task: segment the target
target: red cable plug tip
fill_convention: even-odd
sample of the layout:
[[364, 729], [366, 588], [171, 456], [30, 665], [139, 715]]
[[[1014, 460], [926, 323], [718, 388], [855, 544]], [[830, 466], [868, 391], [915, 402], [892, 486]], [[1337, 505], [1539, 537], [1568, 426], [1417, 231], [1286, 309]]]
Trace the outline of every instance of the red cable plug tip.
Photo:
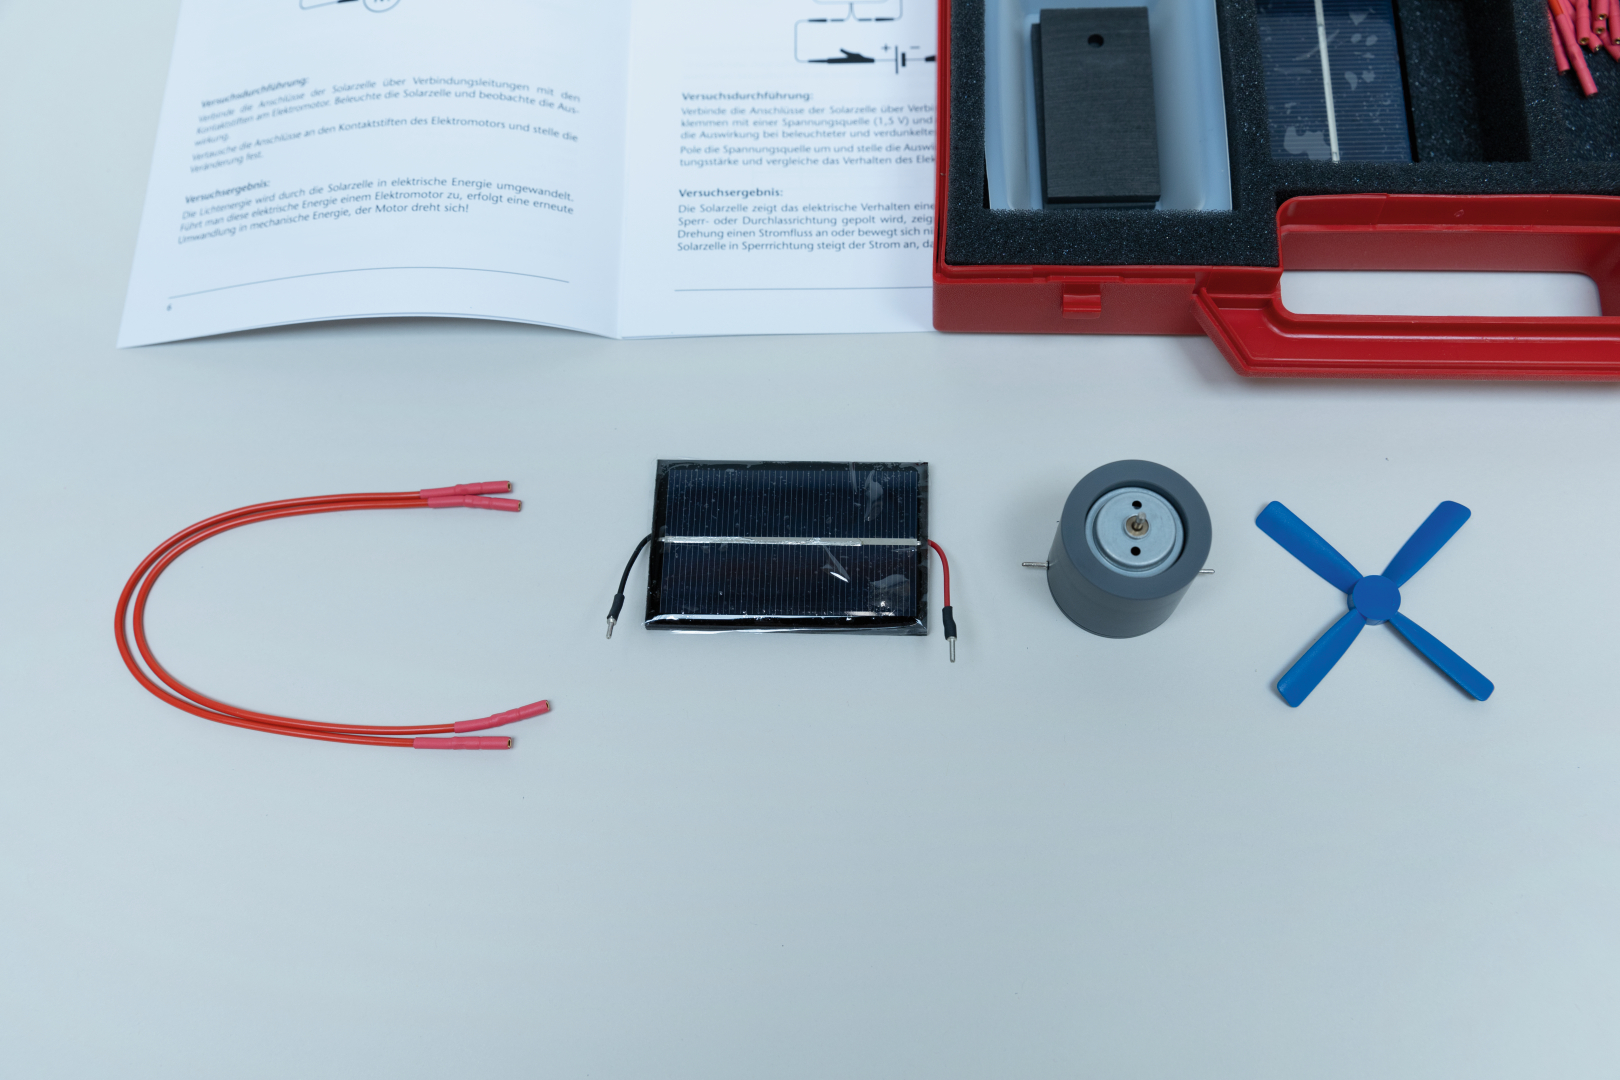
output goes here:
[[495, 737], [463, 736], [445, 738], [419, 737], [412, 740], [412, 747], [418, 749], [459, 750], [503, 750], [512, 748], [512, 740], [508, 737]]
[[453, 725], [453, 730], [458, 733], [482, 730], [506, 725], [549, 712], [551, 707], [548, 700], [542, 700], [519, 708], [477, 719], [457, 722]]
[[511, 481], [493, 481], [467, 484], [460, 484], [446, 487], [423, 489], [417, 493], [424, 499], [460, 495], [484, 495], [511, 492], [512, 486]]
[[463, 507], [516, 512], [520, 510], [522, 505], [521, 500], [490, 498], [473, 495], [456, 495], [452, 496], [431, 497], [426, 500], [429, 508], [442, 508]]

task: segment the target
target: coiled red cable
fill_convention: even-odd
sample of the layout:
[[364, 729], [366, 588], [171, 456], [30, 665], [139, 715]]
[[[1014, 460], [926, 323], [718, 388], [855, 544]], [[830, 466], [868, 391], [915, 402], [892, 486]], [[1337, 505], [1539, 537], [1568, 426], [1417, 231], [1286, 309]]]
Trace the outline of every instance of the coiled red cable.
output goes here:
[[[141, 562], [124, 587], [116, 607], [115, 628], [119, 652], [130, 672], [145, 689], [174, 707], [212, 721], [253, 730], [331, 742], [430, 749], [506, 749], [512, 744], [509, 738], [468, 736], [459, 734], [499, 726], [549, 711], [549, 702], [542, 701], [488, 717], [448, 724], [405, 726], [374, 726], [316, 722], [237, 708], [189, 688], [168, 672], [152, 653], [144, 628], [144, 612], [155, 581], [180, 555], [205, 540], [241, 526], [279, 518], [353, 510], [467, 507], [516, 511], [522, 506], [517, 500], [484, 497], [488, 493], [510, 491], [510, 482], [500, 481], [410, 492], [342, 494], [267, 502], [228, 511], [192, 525], [162, 543]], [[448, 733], [454, 738], [423, 738]]]

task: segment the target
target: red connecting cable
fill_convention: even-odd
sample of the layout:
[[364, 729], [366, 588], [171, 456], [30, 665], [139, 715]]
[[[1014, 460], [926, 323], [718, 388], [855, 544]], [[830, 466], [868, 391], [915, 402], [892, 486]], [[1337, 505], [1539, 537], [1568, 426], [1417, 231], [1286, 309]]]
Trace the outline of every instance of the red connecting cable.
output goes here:
[[[449, 724], [410, 726], [374, 726], [315, 722], [236, 708], [185, 686], [162, 666], [149, 647], [144, 626], [145, 608], [155, 581], [181, 554], [205, 540], [241, 526], [277, 518], [353, 510], [467, 507], [518, 512], [522, 505], [519, 500], [484, 497], [489, 493], [511, 491], [510, 482], [498, 481], [410, 492], [329, 495], [256, 504], [223, 513], [194, 524], [169, 538], [142, 561], [124, 587], [117, 604], [115, 628], [119, 652], [131, 673], [144, 688], [165, 702], [200, 717], [233, 726], [315, 740], [426, 749], [508, 749], [510, 738], [474, 736], [426, 739], [421, 736], [470, 732], [501, 726], [550, 711], [549, 701], [541, 701], [492, 716]], [[137, 651], [151, 674], [134, 657]], [[133, 630], [134, 646], [132, 651], [128, 630]]]

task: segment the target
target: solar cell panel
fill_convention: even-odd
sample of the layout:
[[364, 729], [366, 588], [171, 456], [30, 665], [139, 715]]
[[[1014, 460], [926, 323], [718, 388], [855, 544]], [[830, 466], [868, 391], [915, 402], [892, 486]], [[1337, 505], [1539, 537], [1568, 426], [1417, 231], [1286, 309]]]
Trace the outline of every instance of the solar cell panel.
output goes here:
[[646, 624], [649, 628], [692, 630], [857, 631], [923, 635], [927, 634], [927, 463], [659, 461], [648, 585]]

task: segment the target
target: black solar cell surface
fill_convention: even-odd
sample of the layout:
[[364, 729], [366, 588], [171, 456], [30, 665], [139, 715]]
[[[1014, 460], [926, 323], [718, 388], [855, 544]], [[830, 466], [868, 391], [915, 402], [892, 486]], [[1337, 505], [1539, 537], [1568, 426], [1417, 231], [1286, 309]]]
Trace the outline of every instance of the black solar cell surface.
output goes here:
[[893, 548], [736, 544], [666, 545], [661, 586], [661, 609], [668, 614], [731, 617], [828, 617], [888, 615], [913, 616], [916, 611], [916, 548]]
[[[647, 616], [648, 627], [702, 629], [857, 630], [926, 634], [926, 464], [881, 463], [660, 462]], [[836, 542], [851, 539], [903, 541], [899, 543], [851, 545]]]

